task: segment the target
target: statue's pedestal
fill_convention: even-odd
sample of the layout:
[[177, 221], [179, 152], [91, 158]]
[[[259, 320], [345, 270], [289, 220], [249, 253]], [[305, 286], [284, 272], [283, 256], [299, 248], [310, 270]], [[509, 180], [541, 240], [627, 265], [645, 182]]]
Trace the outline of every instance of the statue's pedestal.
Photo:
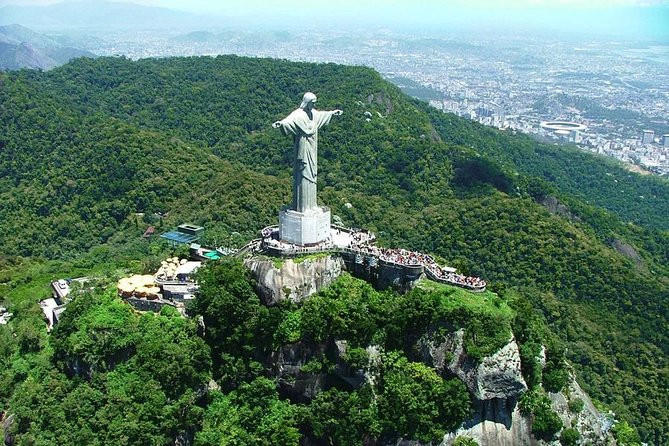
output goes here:
[[279, 231], [280, 240], [287, 243], [304, 246], [315, 245], [324, 241], [330, 236], [331, 214], [329, 208], [323, 207], [319, 207], [303, 213], [288, 209], [280, 210], [279, 217]]

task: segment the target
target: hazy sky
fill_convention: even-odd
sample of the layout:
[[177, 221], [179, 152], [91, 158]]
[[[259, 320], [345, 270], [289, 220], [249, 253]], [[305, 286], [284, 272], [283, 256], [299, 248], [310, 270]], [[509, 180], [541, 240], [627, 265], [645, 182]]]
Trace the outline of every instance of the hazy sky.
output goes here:
[[[484, 8], [491, 7], [504, 8], [508, 7], [533, 9], [551, 7], [564, 7], [574, 10], [609, 8], [619, 6], [635, 6], [639, 7], [663, 5], [669, 5], [669, 0], [337, 0], [247, 0], [243, 1], [195, 0], [116, 0], [115, 1], [126, 2], [194, 11], [216, 11], [227, 10], [231, 8], [269, 8], [275, 10], [281, 7], [293, 8], [305, 8], [314, 10], [325, 7], [330, 8], [360, 8], [371, 7], [375, 8], [398, 7], [407, 9], [434, 8], [446, 9], [450, 6]], [[33, 5], [57, 3], [63, 0], [0, 0], [0, 6], [9, 5]]]
[[[516, 29], [578, 31], [601, 34], [620, 35], [637, 34], [643, 36], [669, 35], [669, 0], [251, 0], [229, 1], [193, 0], [132, 0], [133, 3], [170, 8], [193, 12], [217, 13], [229, 17], [242, 17], [256, 21], [260, 24], [273, 23], [290, 23], [294, 26], [309, 27], [326, 23], [336, 23], [375, 27], [380, 26], [433, 29], [460, 27], [496, 31], [507, 28]], [[56, 3], [56, 0], [0, 0], [0, 5], [32, 5]], [[100, 0], [82, 0], [88, 2]]]

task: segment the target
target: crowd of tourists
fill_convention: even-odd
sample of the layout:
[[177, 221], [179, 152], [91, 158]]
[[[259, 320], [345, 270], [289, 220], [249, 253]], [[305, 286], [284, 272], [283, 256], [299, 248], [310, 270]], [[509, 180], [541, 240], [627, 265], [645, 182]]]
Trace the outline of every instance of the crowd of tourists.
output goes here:
[[435, 263], [424, 265], [425, 269], [437, 279], [442, 281], [472, 289], [481, 290], [486, 287], [486, 283], [484, 280], [477, 277], [461, 275], [443, 268]]
[[483, 290], [486, 286], [486, 282], [478, 277], [468, 276], [456, 273], [450, 268], [444, 268], [437, 263], [432, 256], [418, 252], [397, 248], [382, 248], [364, 243], [353, 243], [351, 248], [366, 255], [371, 255], [377, 257], [383, 261], [409, 267], [414, 266], [423, 266], [437, 280], [464, 287], [477, 290]]
[[348, 230], [344, 231], [338, 228], [333, 228], [333, 234], [319, 246], [307, 248], [299, 248], [294, 245], [279, 240], [278, 228], [270, 227], [262, 230], [262, 246], [277, 249], [287, 254], [305, 252], [329, 251], [336, 247], [333, 239], [339, 239], [341, 235], [346, 235], [347, 240], [345, 245], [339, 245], [340, 249], [345, 248], [356, 253], [377, 258], [381, 261], [408, 267], [422, 266], [431, 278], [435, 280], [474, 290], [484, 290], [487, 283], [481, 278], [457, 274], [453, 268], [443, 267], [438, 264], [432, 256], [420, 252], [397, 248], [383, 248], [375, 245], [375, 235], [371, 232], [364, 230]]
[[376, 246], [364, 245], [354, 246], [364, 254], [376, 256], [381, 260], [386, 262], [393, 263], [404, 266], [419, 266], [424, 265], [427, 263], [434, 262], [431, 256], [417, 252], [403, 249], [384, 248], [380, 248]]
[[352, 246], [363, 246], [371, 244], [375, 241], [375, 234], [371, 232], [364, 230], [354, 230], [350, 232], [352, 239], [352, 243], [351, 241]]

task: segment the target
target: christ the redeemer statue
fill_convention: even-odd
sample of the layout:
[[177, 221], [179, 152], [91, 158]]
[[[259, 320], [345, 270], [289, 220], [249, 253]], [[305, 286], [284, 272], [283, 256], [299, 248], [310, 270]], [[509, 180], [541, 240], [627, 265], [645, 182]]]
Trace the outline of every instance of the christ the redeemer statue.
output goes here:
[[314, 109], [317, 98], [312, 92], [306, 92], [300, 106], [283, 120], [273, 123], [273, 128], [279, 128], [284, 134], [293, 136], [294, 144], [293, 191], [291, 207], [280, 212], [280, 236], [283, 241], [299, 245], [311, 245], [320, 243], [329, 237], [330, 225], [330, 211], [326, 208], [317, 207], [317, 177], [318, 173], [317, 162], [318, 130], [329, 123], [332, 117], [343, 114], [341, 110], [321, 111]]
[[282, 133], [293, 136], [294, 142], [293, 198], [292, 203], [292, 209], [299, 212], [304, 212], [308, 210], [317, 208], [316, 188], [318, 171], [317, 162], [318, 130], [329, 123], [332, 116], [342, 115], [342, 110], [320, 111], [313, 108], [318, 98], [313, 93], [307, 92], [304, 96], [300, 107], [294, 111], [284, 119], [274, 123], [273, 127], [281, 129]]

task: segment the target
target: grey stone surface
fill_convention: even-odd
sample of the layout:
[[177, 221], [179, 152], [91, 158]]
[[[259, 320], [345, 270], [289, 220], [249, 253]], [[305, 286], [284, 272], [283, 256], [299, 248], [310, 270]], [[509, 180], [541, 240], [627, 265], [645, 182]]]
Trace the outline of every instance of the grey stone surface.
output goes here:
[[[581, 437], [587, 444], [598, 445], [611, 445], [615, 443], [608, 429], [611, 425], [606, 419], [606, 416], [597, 410], [589, 397], [576, 381], [572, 373], [565, 390], [557, 393], [549, 393], [552, 408], [560, 417], [565, 427], [572, 427], [577, 429], [581, 433]], [[577, 413], [570, 412], [568, 405], [569, 401], [580, 399], [583, 403], [583, 410]]]
[[618, 252], [624, 256], [631, 260], [636, 264], [640, 266], [644, 264], [642, 259], [632, 245], [631, 245], [620, 239], [613, 239], [611, 242], [611, 246]]
[[[346, 354], [349, 347], [347, 340], [335, 340], [334, 345], [334, 354], [335, 362], [334, 373], [355, 390], [359, 388], [370, 379], [366, 370], [352, 368], [345, 360]], [[368, 362], [367, 366], [372, 365]]]
[[568, 207], [561, 203], [556, 197], [552, 196], [546, 196], [540, 203], [547, 208], [550, 213], [558, 215], [571, 221], [580, 221], [579, 217], [572, 214]]
[[473, 438], [480, 445], [511, 446], [523, 446], [544, 443], [535, 439], [531, 434], [531, 428], [527, 420], [521, 415], [514, 399], [491, 399], [491, 400], [475, 402], [473, 417], [462, 427], [455, 432], [446, 435], [441, 445], [451, 445], [458, 436], [465, 436]]
[[299, 303], [331, 283], [342, 274], [343, 262], [340, 256], [330, 255], [311, 259], [306, 259], [297, 263], [291, 259], [282, 260], [281, 268], [277, 269], [275, 265], [275, 259], [270, 259], [255, 257], [245, 260], [245, 264], [251, 271], [257, 283], [257, 289], [265, 305], [274, 305], [286, 299]]
[[3, 438], [5, 446], [10, 446], [14, 444], [14, 439], [10, 432], [15, 420], [15, 416], [16, 415], [12, 414], [5, 417], [2, 421], [2, 427], [4, 434], [4, 438]]
[[303, 372], [302, 367], [310, 361], [316, 358], [322, 357], [325, 353], [325, 346], [322, 345], [314, 347], [308, 346], [301, 342], [295, 343], [283, 346], [273, 354], [272, 361], [274, 365], [274, 374], [278, 379], [279, 388], [282, 394], [296, 401], [304, 403], [308, 402], [314, 398], [326, 385], [328, 377], [324, 373], [312, 372]]
[[442, 373], [447, 370], [461, 378], [476, 399], [483, 400], [517, 398], [527, 387], [521, 372], [519, 350], [517, 344], [513, 338], [503, 347], [491, 356], [486, 357], [478, 364], [464, 352], [463, 330], [458, 330], [437, 341], [428, 336], [421, 338], [418, 343], [418, 347], [427, 363], [433, 366]]

